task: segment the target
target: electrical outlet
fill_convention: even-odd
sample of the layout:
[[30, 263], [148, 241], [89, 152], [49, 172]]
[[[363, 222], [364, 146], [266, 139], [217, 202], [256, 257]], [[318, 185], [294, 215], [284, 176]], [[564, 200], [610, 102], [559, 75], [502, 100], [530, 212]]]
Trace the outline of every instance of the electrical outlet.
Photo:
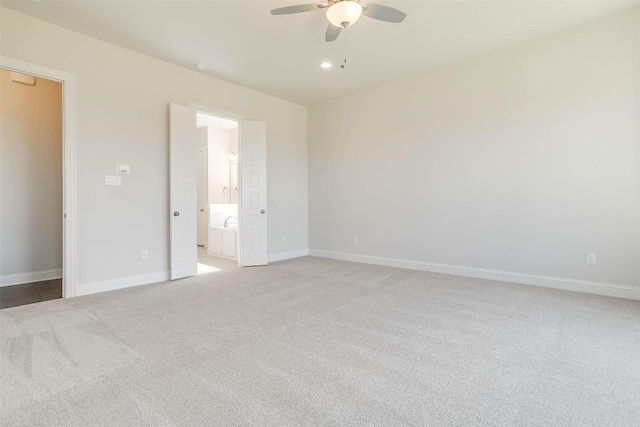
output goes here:
[[585, 261], [587, 265], [596, 265], [596, 254], [594, 253], [586, 253], [585, 256]]
[[141, 259], [143, 260], [147, 260], [148, 258], [148, 250], [142, 250], [141, 255]]
[[287, 241], [287, 237], [286, 235], [282, 235], [282, 239], [281, 237], [282, 243], [286, 243]]
[[353, 243], [357, 245], [358, 243], [358, 238], [359, 237], [355, 236], [353, 238]]

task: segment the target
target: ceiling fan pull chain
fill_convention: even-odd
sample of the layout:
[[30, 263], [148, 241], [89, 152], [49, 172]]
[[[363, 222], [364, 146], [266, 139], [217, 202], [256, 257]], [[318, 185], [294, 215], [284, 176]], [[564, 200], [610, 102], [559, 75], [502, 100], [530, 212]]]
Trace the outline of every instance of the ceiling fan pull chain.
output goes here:
[[[341, 66], [342, 70], [343, 69], [346, 67], [347, 61], [347, 35], [348, 31], [343, 31], [345, 32], [344, 37], [345, 42], [344, 49], [344, 62]], [[344, 29], [346, 30], [346, 28]]]

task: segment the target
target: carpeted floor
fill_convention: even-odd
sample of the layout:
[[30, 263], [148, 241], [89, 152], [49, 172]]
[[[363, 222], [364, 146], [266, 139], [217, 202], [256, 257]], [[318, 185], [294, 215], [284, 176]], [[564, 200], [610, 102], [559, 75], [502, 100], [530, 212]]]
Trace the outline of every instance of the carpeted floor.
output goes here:
[[251, 425], [392, 426], [398, 425], [577, 426], [638, 426], [640, 422], [640, 302], [467, 278], [306, 257], [264, 267], [227, 270], [180, 281], [145, 286], [67, 300], [57, 300], [0, 311], [1, 349], [2, 425], [145, 426]]

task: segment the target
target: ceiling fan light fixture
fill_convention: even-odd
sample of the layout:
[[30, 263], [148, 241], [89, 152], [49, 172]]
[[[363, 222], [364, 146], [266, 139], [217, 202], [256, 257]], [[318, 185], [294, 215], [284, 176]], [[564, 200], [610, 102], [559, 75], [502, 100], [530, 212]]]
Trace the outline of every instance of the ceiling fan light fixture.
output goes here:
[[357, 1], [351, 0], [342, 0], [332, 5], [327, 9], [326, 16], [330, 23], [337, 27], [344, 28], [354, 24], [361, 17], [363, 10], [361, 5]]

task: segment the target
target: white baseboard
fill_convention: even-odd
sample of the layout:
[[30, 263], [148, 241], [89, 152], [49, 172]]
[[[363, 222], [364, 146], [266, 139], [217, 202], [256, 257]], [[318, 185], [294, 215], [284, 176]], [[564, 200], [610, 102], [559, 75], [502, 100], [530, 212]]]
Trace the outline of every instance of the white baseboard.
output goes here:
[[27, 273], [23, 273], [0, 276], [0, 287], [9, 286], [40, 281], [56, 279], [62, 278], [62, 269], [54, 269], [52, 270], [47, 270]]
[[299, 250], [295, 251], [280, 253], [268, 255], [268, 262], [275, 262], [295, 258], [301, 257], [309, 255], [309, 249]]
[[80, 296], [114, 290], [160, 282], [169, 280], [170, 277], [169, 272], [157, 272], [159, 273], [154, 273], [132, 276], [111, 280], [95, 282], [83, 284], [79, 284], [76, 288], [75, 296]]
[[640, 300], [640, 287], [633, 287], [629, 286], [552, 277], [469, 267], [389, 258], [311, 249], [308, 255], [326, 258], [408, 269], [425, 271], [485, 279], [573, 291], [637, 300]]
[[[170, 278], [169, 272], [161, 272], [148, 274], [131, 276], [117, 279], [81, 284], [77, 285], [75, 296], [79, 296], [120, 289], [136, 286], [166, 281]], [[308, 255], [308, 249], [275, 254], [268, 256], [268, 262], [274, 262]]]

